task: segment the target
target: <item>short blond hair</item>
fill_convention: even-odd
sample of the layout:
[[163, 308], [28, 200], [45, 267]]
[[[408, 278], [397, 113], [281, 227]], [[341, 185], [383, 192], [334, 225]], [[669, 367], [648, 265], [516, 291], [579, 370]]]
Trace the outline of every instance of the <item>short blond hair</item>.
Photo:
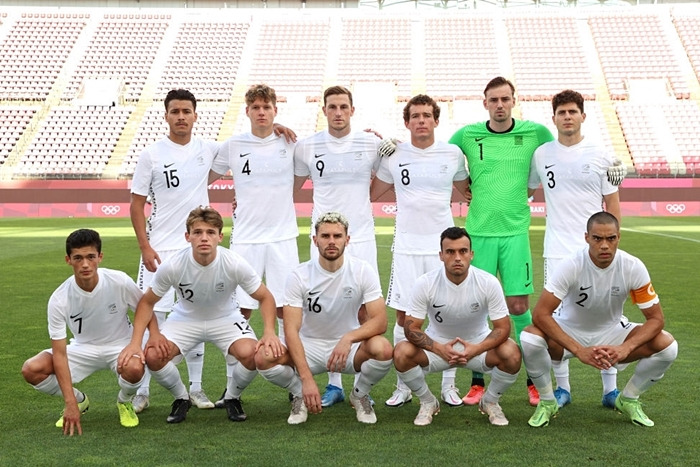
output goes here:
[[341, 224], [344, 228], [346, 235], [348, 232], [349, 224], [347, 219], [342, 213], [330, 211], [323, 214], [318, 218], [314, 226], [316, 235], [317, 234], [321, 224]]

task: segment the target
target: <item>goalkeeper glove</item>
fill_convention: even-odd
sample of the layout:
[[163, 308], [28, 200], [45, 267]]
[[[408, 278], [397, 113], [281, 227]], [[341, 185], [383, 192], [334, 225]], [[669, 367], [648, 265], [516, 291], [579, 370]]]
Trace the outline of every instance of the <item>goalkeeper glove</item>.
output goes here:
[[619, 159], [615, 159], [613, 165], [608, 168], [607, 172], [607, 176], [608, 180], [611, 184], [615, 186], [619, 186], [624, 179], [627, 173], [627, 168]]
[[389, 138], [382, 140], [378, 149], [377, 154], [381, 157], [390, 157], [394, 153], [396, 149], [397, 141], [395, 138]]

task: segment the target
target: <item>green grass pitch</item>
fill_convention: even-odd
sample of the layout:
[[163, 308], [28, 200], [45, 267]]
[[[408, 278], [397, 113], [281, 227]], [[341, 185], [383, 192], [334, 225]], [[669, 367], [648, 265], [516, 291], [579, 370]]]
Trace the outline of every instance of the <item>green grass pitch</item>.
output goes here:
[[[625, 218], [620, 246], [645, 261], [665, 312], [667, 329], [679, 340], [680, 355], [663, 380], [642, 397], [646, 412], [657, 424], [651, 429], [634, 426], [622, 415], [601, 407], [601, 380], [596, 370], [571, 361], [572, 401], [546, 429], [532, 429], [525, 423], [534, 410], [527, 404], [524, 370], [515, 386], [501, 399], [510, 426], [493, 428], [476, 407], [443, 408], [430, 427], [416, 427], [411, 423], [418, 410], [417, 401], [395, 410], [382, 404], [391, 393], [395, 382], [394, 370], [371, 392], [377, 403], [378, 424], [369, 427], [356, 422], [354, 412], [347, 403], [328, 408], [299, 426], [287, 426], [288, 394], [258, 377], [243, 394], [243, 405], [250, 417], [245, 423], [229, 423], [223, 410], [191, 410], [185, 423], [170, 426], [164, 421], [170, 409], [171, 396], [153, 381], [151, 388], [151, 406], [140, 415], [140, 425], [132, 430], [120, 427], [115, 403], [118, 389], [113, 374], [100, 371], [77, 386], [91, 397], [91, 409], [82, 417], [83, 437], [65, 438], [54, 425], [63, 401], [37, 392], [24, 382], [19, 371], [24, 360], [49, 346], [45, 305], [51, 293], [72, 271], [64, 262], [65, 235], [76, 228], [91, 227], [103, 234], [104, 266], [123, 270], [135, 278], [139, 253], [128, 219], [0, 219], [2, 311], [0, 366], [2, 394], [0, 401], [0, 466], [69, 464], [78, 466], [139, 465], [464, 465], [690, 465], [698, 463], [698, 406], [700, 341], [698, 261], [700, 257], [700, 218]], [[224, 360], [215, 347], [206, 347], [203, 387], [211, 398], [219, 397], [225, 383]], [[377, 220], [381, 280], [386, 289], [390, 266], [391, 220]], [[542, 287], [542, 259], [543, 219], [533, 219], [531, 240], [536, 269], [536, 292], [531, 299], [533, 305]], [[462, 394], [468, 389], [470, 374], [460, 369], [456, 380]], [[308, 259], [308, 237], [302, 233], [299, 238], [301, 259]], [[641, 320], [639, 310], [629, 304], [624, 313], [633, 320]], [[439, 394], [440, 375], [429, 376], [432, 392]], [[619, 373], [619, 387], [623, 387], [631, 374], [631, 368]], [[351, 377], [343, 376], [346, 392], [351, 386]], [[308, 232], [308, 219], [299, 220], [303, 231]], [[394, 319], [389, 309], [389, 340]], [[326, 386], [326, 376], [320, 375], [319, 386]], [[261, 324], [257, 315], [252, 324], [259, 330]], [[181, 364], [180, 370], [186, 382], [186, 368]]]

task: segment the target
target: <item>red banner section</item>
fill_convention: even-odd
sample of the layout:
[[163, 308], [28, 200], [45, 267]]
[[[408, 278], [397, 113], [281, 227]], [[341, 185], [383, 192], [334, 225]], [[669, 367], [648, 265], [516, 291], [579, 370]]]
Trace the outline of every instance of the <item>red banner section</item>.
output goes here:
[[[0, 183], [0, 217], [129, 217], [130, 181], [122, 180], [76, 180], [66, 181], [56, 180], [46, 181], [32, 180]], [[700, 177], [679, 179], [626, 179], [621, 187], [622, 212], [623, 216], [700, 216]], [[225, 216], [231, 216], [232, 180], [219, 180], [210, 187], [211, 204]], [[307, 182], [295, 197], [297, 216], [308, 217], [311, 213], [311, 183]], [[397, 207], [391, 195], [372, 205], [375, 217], [392, 217]], [[542, 198], [542, 192], [538, 189], [531, 207], [531, 214], [536, 217], [546, 216], [546, 208]], [[465, 203], [453, 203], [453, 214], [457, 217], [465, 217], [469, 208]]]
[[[96, 217], [129, 217], [129, 203], [5, 203], [0, 206], [0, 217]], [[622, 216], [700, 216], [700, 201], [682, 202], [665, 202], [621, 202]], [[396, 210], [396, 203], [373, 203], [373, 212], [375, 217], [394, 217]], [[297, 216], [304, 217], [310, 217], [312, 204], [308, 203], [295, 203]], [[546, 213], [545, 203], [531, 203], [530, 208], [533, 217], [544, 217]], [[454, 217], [462, 217], [466, 216], [468, 208], [464, 203], [453, 203], [452, 208]], [[223, 216], [231, 216], [231, 203], [211, 203]]]

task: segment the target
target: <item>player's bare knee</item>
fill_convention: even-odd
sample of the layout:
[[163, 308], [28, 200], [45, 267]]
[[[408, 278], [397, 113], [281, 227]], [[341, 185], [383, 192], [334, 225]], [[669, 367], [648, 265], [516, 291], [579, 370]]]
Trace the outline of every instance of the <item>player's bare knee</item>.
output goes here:
[[271, 352], [262, 345], [255, 354], [254, 359], [255, 367], [259, 370], [265, 370], [271, 368], [278, 363], [275, 361], [277, 360]]
[[376, 360], [384, 361], [392, 359], [393, 353], [393, 349], [391, 345], [387, 339], [381, 336], [376, 336], [376, 346], [377, 350], [373, 356]]
[[393, 363], [397, 371], [406, 371], [416, 365], [414, 358], [415, 353], [414, 351], [415, 347], [410, 343], [406, 341], [402, 341], [396, 345], [396, 346], [393, 350]]
[[529, 306], [527, 301], [517, 301], [508, 303], [508, 309], [510, 314], [518, 316], [524, 314], [529, 310]]
[[28, 383], [34, 385], [38, 384], [47, 378], [51, 374], [53, 373], [53, 363], [52, 356], [44, 351], [40, 353], [24, 362], [21, 371], [24, 378]]
[[138, 383], [143, 377], [145, 368], [143, 364], [135, 358], [133, 358], [134, 361], [138, 361], [138, 364], [131, 362], [122, 368], [119, 373], [122, 378], [126, 381], [132, 384]]
[[246, 368], [251, 371], [256, 369], [256, 355], [254, 351], [249, 352], [244, 355], [240, 355], [240, 358], [237, 358], [238, 362]]
[[155, 355], [155, 352], [147, 352], [146, 357], [146, 364], [149, 370], [154, 371], [158, 371], [162, 369], [166, 365], [170, 359], [163, 360]]

